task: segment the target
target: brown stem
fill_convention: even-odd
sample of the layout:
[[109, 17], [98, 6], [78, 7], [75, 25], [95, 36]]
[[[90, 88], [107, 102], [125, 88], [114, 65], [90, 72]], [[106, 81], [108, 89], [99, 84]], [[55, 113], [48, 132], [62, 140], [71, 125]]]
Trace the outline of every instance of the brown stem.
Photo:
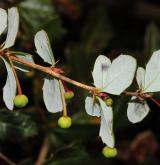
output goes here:
[[132, 92], [124, 91], [123, 93], [128, 96], [134, 96], [138, 97], [139, 95], [139, 93], [137, 92]]
[[[38, 70], [50, 75], [63, 81], [67, 82], [76, 86], [87, 90], [92, 92], [95, 95], [101, 91], [101, 90], [95, 87], [83, 84], [83, 83], [78, 82], [56, 72], [50, 67], [46, 67], [30, 62], [27, 61], [17, 57], [11, 54], [7, 55], [9, 54], [4, 54], [4, 56], [9, 57], [10, 60], [30, 67]], [[139, 91], [139, 90], [135, 92], [130, 92], [124, 91], [123, 94], [125, 94], [129, 96], [134, 96], [138, 97], [143, 98], [149, 98], [159, 106], [160, 106], [160, 103], [158, 102], [147, 94], [147, 96], [145, 93], [145, 95], [141, 93]], [[64, 112], [65, 114], [66, 116], [66, 112]], [[142, 96], [144, 95], [144, 97]]]
[[149, 98], [151, 100], [160, 107], [160, 103], [156, 100], [150, 95], [147, 93], [142, 93], [134, 92], [130, 92], [124, 91], [123, 93], [129, 96], [135, 96], [140, 99], [138, 100], [142, 100], [141, 101], [147, 98]]
[[149, 97], [150, 101], [151, 100], [160, 107], [160, 103], [152, 97]]
[[65, 92], [66, 92], [70, 91], [67, 86], [65, 82], [63, 81], [61, 81], [63, 85]]
[[28, 66], [35, 69], [39, 70], [52, 76], [54, 76], [54, 77], [69, 83], [81, 88], [85, 89], [89, 91], [99, 91], [101, 90], [95, 87], [86, 85], [82, 83], [78, 82], [67, 77], [53, 71], [50, 67], [46, 67], [36, 64], [27, 61], [17, 57], [13, 55], [10, 55], [10, 59], [15, 62], [22, 64], [26, 66]]
[[63, 85], [61, 81], [59, 79], [60, 90], [62, 102], [63, 108], [63, 116], [66, 117], [67, 117], [67, 112], [66, 103], [63, 90], [64, 90], [63, 87]]
[[12, 68], [15, 79], [17, 84], [18, 94], [18, 95], [22, 95], [22, 91], [19, 79], [18, 78], [17, 74], [15, 69], [11, 58], [9, 57], [11, 56], [7, 56]]
[[0, 159], [4, 160], [7, 164], [8, 162], [8, 165], [17, 165], [7, 157], [2, 153], [0, 151]]
[[44, 162], [47, 155], [49, 149], [48, 140], [49, 139], [45, 138], [41, 148], [37, 159], [34, 165], [42, 165]]

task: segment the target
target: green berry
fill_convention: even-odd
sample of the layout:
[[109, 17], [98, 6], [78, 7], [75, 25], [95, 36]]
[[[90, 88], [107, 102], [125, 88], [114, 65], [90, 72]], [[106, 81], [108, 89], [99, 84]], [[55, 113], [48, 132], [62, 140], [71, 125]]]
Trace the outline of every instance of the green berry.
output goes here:
[[22, 94], [23, 95], [19, 95], [15, 96], [14, 101], [13, 99], [14, 105], [18, 108], [22, 108], [26, 106], [28, 102], [28, 100], [27, 96]]
[[112, 106], [113, 102], [114, 101], [110, 98], [107, 98], [104, 100], [107, 106]]
[[72, 91], [68, 91], [64, 94], [65, 98], [66, 99], [68, 100], [71, 99], [74, 97], [74, 92]]
[[105, 146], [102, 151], [102, 154], [107, 158], [112, 158], [116, 156], [117, 154], [117, 149], [115, 148], [110, 148], [106, 146]]
[[63, 116], [58, 119], [58, 124], [60, 128], [69, 128], [71, 126], [72, 122], [71, 118], [67, 116], [68, 117]]

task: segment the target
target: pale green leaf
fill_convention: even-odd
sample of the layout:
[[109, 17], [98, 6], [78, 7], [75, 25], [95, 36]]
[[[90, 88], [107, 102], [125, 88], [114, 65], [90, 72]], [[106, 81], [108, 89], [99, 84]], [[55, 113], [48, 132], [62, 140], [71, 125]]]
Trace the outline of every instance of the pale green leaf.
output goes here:
[[[29, 72], [30, 70], [30, 68], [26, 66], [19, 63], [14, 62], [14, 67], [19, 70], [23, 72]], [[22, 59], [26, 61], [34, 63], [33, 56], [28, 54], [24, 55], [26, 56], [20, 55], [16, 55], [17, 57]]]
[[63, 109], [62, 101], [61, 96], [60, 85], [58, 80], [54, 79], [49, 79], [45, 78], [43, 88], [43, 97], [45, 105], [48, 111], [54, 113], [62, 111]]
[[46, 62], [52, 65], [56, 64], [55, 63], [54, 57], [53, 54], [50, 43], [49, 39], [45, 31], [44, 30], [40, 30], [42, 31], [37, 32], [34, 39], [35, 45], [37, 52], [42, 59]]
[[101, 114], [101, 119], [100, 130], [99, 135], [104, 143], [109, 147], [113, 148], [114, 146], [114, 142], [115, 144], [114, 140], [113, 127], [113, 114], [112, 107], [108, 107], [105, 103], [106, 102], [102, 101], [99, 97], [99, 101], [102, 109]]
[[145, 72], [144, 68], [140, 67], [138, 67], [136, 75], [136, 78], [138, 85], [140, 89], [143, 89], [145, 85]]
[[155, 51], [151, 57], [147, 65], [146, 66], [145, 82], [145, 84], [144, 91], [147, 92], [156, 92], [160, 91], [160, 50], [156, 51]]
[[91, 97], [87, 97], [85, 101], [85, 107], [87, 114], [92, 115], [90, 116], [95, 116], [99, 117], [100, 115], [100, 113], [101, 109], [99, 104], [95, 102], [95, 104], [93, 98]]
[[147, 115], [149, 113], [150, 109], [146, 102], [143, 103], [139, 102], [134, 102], [133, 100], [137, 99], [136, 98], [135, 96], [131, 98], [132, 102], [128, 103], [127, 116], [130, 122], [135, 123], [142, 121]]
[[16, 89], [17, 87], [16, 82], [13, 71], [11, 67], [5, 59], [1, 57], [1, 58], [4, 62], [7, 70], [7, 74], [8, 72], [6, 83], [3, 89], [3, 99], [6, 105], [9, 110], [13, 110], [13, 105], [14, 107], [13, 101], [16, 94]]
[[16, 37], [18, 32], [19, 22], [19, 16], [18, 11], [16, 7], [11, 7], [13, 8], [8, 9], [8, 31], [7, 36], [4, 47], [2, 48], [4, 49], [8, 48], [14, 45]]
[[94, 85], [99, 88], [104, 88], [106, 85], [105, 78], [107, 75], [108, 68], [110, 67], [111, 63], [110, 59], [109, 59], [106, 57], [102, 55], [99, 55], [95, 62], [93, 71], [92, 73], [94, 81]]
[[0, 9], [0, 36], [6, 28], [7, 26], [7, 14], [5, 10], [1, 8]]
[[133, 80], [136, 69], [136, 62], [135, 58], [132, 57], [128, 55], [121, 55], [114, 60], [113, 61], [104, 79], [103, 80], [106, 84], [106, 85], [103, 89], [103, 91], [112, 94], [117, 95], [121, 94], [124, 90], [130, 86]]

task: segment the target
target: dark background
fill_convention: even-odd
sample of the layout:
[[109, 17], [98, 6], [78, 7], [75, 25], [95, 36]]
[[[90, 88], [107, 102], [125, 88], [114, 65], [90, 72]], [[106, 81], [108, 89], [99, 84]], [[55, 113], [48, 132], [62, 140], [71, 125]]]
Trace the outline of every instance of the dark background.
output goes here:
[[[21, 1], [15, 0], [0, 0], [0, 7], [6, 9], [13, 6], [18, 6], [20, 17], [20, 29], [18, 35], [16, 44], [13, 50], [22, 51], [33, 54], [35, 62], [42, 65], [47, 65], [35, 54], [34, 40], [34, 36], [37, 31], [43, 29], [47, 32], [51, 41], [53, 50], [57, 62], [57, 67], [61, 67], [65, 71], [65, 75], [78, 81], [88, 84], [92, 84], [91, 72], [96, 58], [99, 54], [103, 54], [112, 59], [116, 57], [122, 53], [134, 56], [137, 60], [139, 66], [145, 66], [153, 51], [160, 49], [160, 34], [159, 30], [160, 22], [160, 0], [25, 0]], [[57, 120], [61, 114], [51, 114], [47, 112], [42, 99], [42, 87], [44, 74], [37, 71], [33, 71], [26, 74], [18, 73], [24, 93], [29, 97], [29, 105], [24, 109], [11, 112], [5, 109], [4, 103], [0, 101], [1, 105], [0, 118], [0, 152], [19, 165], [32, 165], [36, 161], [41, 149], [45, 147], [47, 141], [48, 146], [44, 165], [78, 165], [83, 163], [85, 165], [91, 164], [95, 165], [100, 164], [105, 165], [124, 164], [137, 165], [135, 164], [160, 165], [159, 143], [160, 137], [160, 129], [159, 125], [160, 119], [160, 108], [152, 102], [148, 101], [151, 111], [147, 117], [140, 123], [132, 125], [128, 120], [126, 113], [127, 103], [130, 98], [125, 96], [118, 96], [120, 97], [111, 96], [114, 100], [114, 127], [116, 142], [116, 146], [119, 152], [117, 157], [113, 159], [107, 159], [102, 156], [101, 151], [104, 146], [98, 136], [99, 126], [99, 120], [85, 114], [84, 103], [85, 98], [88, 94], [87, 91], [82, 90], [68, 84], [69, 88], [75, 92], [75, 97], [68, 105], [68, 110], [73, 119], [73, 126], [67, 130], [60, 130], [57, 125]], [[2, 89], [5, 83], [6, 77], [5, 67], [1, 64], [1, 101], [2, 99]], [[137, 86], [135, 81], [129, 90], [136, 90]], [[0, 164], [5, 165], [6, 161], [0, 159]], [[154, 97], [160, 99], [159, 93], [156, 93]]]

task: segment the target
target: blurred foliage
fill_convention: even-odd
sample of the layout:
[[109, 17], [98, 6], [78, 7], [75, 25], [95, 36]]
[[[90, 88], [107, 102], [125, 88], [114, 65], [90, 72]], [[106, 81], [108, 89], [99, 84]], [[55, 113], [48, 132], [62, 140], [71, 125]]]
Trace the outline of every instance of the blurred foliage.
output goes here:
[[74, 77], [75, 77], [79, 80], [83, 78], [84, 76], [86, 82], [86, 78], [90, 74], [91, 68], [94, 60], [98, 53], [101, 53], [108, 45], [108, 43], [112, 36], [112, 33], [110, 25], [105, 7], [101, 6], [99, 6], [99, 7], [91, 9], [85, 19], [84, 24], [81, 31], [80, 32], [80, 36], [79, 41], [72, 44], [68, 47], [67, 52], [67, 61], [70, 65], [72, 71], [73, 69], [75, 72], [70, 74], [75, 74]]
[[[34, 55], [35, 62], [42, 64], [42, 60], [37, 57], [34, 51], [33, 39], [36, 32], [41, 29], [46, 30], [51, 40], [54, 52], [57, 62], [58, 67], [62, 67], [66, 75], [74, 79], [88, 84], [92, 84], [91, 72], [93, 67], [94, 61], [99, 54], [104, 54], [113, 59], [121, 53], [130, 54], [136, 57], [140, 65], [145, 66], [152, 52], [160, 48], [160, 18], [156, 12], [158, 1], [145, 1], [110, 0], [106, 1], [102, 0], [88, 0], [84, 1], [76, 0], [8, 0], [4, 1], [0, 1], [0, 7], [7, 8], [14, 5], [18, 6], [20, 14], [20, 30], [15, 47], [16, 51], [22, 50], [30, 53]], [[101, 150], [104, 145], [98, 136], [99, 128], [99, 119], [86, 115], [84, 107], [84, 100], [88, 93], [69, 85], [69, 88], [73, 88], [76, 97], [72, 101], [68, 103], [68, 112], [72, 117], [73, 121], [73, 125], [70, 129], [64, 130], [57, 127], [57, 119], [62, 114], [51, 114], [47, 112], [42, 99], [42, 86], [44, 74], [35, 71], [30, 73], [24, 74], [18, 72], [24, 93], [29, 97], [29, 104], [27, 108], [18, 110], [12, 112], [5, 109], [0, 111], [0, 153], [3, 153], [19, 165], [30, 165], [35, 164], [43, 147], [44, 139], [47, 139], [48, 144], [46, 157], [43, 165], [77, 165], [82, 164], [86, 165], [91, 164], [95, 165], [99, 164], [103, 165], [128, 164], [132, 165], [141, 164], [160, 164], [158, 146], [160, 138], [158, 124], [160, 120], [160, 112], [157, 106], [149, 101], [148, 102], [152, 110], [149, 115], [143, 122], [133, 125], [128, 120], [126, 114], [127, 103], [130, 98], [122, 95], [121, 97], [113, 96], [114, 102], [114, 126], [116, 141], [116, 146], [119, 151], [117, 158], [113, 159], [105, 159], [101, 154]], [[4, 84], [5, 76], [4, 68], [1, 68], [1, 88]], [[149, 136], [153, 137], [148, 140], [148, 136], [143, 136], [147, 130], [151, 130]], [[137, 88], [135, 84], [127, 90], [131, 91]], [[147, 144], [152, 139], [153, 143], [147, 148]], [[0, 158], [0, 164], [4, 165], [5, 161]], [[144, 157], [143, 161], [139, 161], [140, 157]], [[143, 10], [144, 4], [148, 7]], [[140, 8], [145, 13], [139, 12]], [[156, 98], [160, 98], [158, 92]], [[5, 104], [1, 102], [1, 108]], [[153, 152], [149, 152], [156, 146]], [[1, 100], [3, 99], [1, 94]]]
[[51, 40], [58, 38], [60, 38], [65, 31], [62, 27], [61, 25], [61, 21], [59, 16], [55, 10], [52, 4], [52, 1], [50, 0], [25, 0], [27, 1], [22, 1], [22, 2], [18, 4], [18, 6], [20, 14], [20, 18], [22, 30], [25, 32], [25, 36], [28, 39], [32, 40], [35, 34], [38, 30], [44, 29], [49, 35]]
[[148, 56], [147, 60], [149, 60], [150, 54], [151, 54], [155, 51], [159, 49], [160, 41], [160, 34], [159, 29], [156, 24], [152, 23], [150, 23], [147, 27], [145, 36], [144, 40], [145, 44], [145, 50], [144, 50], [145, 52]]
[[58, 152], [60, 153], [56, 155], [45, 163], [43, 164], [46, 165], [64, 165], [68, 164], [73, 165], [79, 165], [83, 163], [84, 164], [88, 164], [89, 162], [89, 158], [90, 158], [88, 154], [83, 150], [81, 150], [78, 148], [69, 148], [69, 147], [64, 149]]
[[13, 139], [11, 138], [16, 139], [17, 136], [19, 140], [22, 139], [34, 136], [38, 134], [38, 129], [35, 122], [34, 121], [31, 117], [32, 116], [23, 113], [17, 112], [11, 112], [5, 109], [0, 111], [0, 139], [3, 140], [8, 139], [12, 140]]

